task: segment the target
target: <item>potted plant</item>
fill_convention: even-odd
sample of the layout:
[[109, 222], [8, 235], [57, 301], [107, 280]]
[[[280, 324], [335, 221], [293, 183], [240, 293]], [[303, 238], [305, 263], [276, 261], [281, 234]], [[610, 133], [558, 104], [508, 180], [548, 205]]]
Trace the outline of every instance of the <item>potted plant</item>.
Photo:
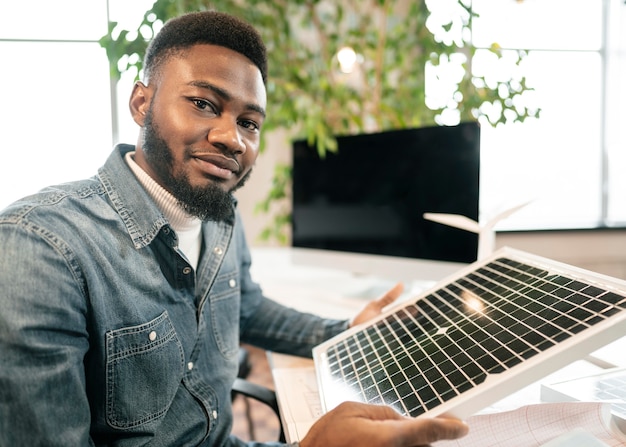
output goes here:
[[[471, 23], [475, 17], [469, 0], [457, 0], [446, 19], [436, 21], [425, 0], [352, 0], [332, 1], [310, 0], [156, 0], [136, 30], [120, 30], [116, 23], [109, 23], [109, 31], [101, 40], [111, 64], [111, 75], [117, 79], [123, 71], [134, 70], [139, 75], [147, 42], [165, 20], [185, 12], [212, 9], [234, 14], [252, 23], [261, 34], [268, 48], [269, 65], [268, 94], [268, 116], [264, 126], [265, 135], [274, 130], [282, 129], [289, 139], [304, 138], [316, 146], [320, 155], [336, 149], [336, 135], [370, 132], [481, 119], [493, 125], [511, 120], [518, 121], [538, 116], [540, 110], [521, 107], [515, 99], [529, 90], [523, 77], [493, 81], [472, 74], [471, 65], [476, 51], [471, 42]], [[263, 231], [261, 238], [287, 242], [289, 217], [288, 196], [291, 172], [288, 165], [276, 165], [272, 187], [257, 209], [266, 213], [274, 203], [274, 217], [273, 224]], [[431, 70], [436, 74], [428, 79], [437, 80], [437, 72], [455, 74], [448, 82], [448, 90], [443, 101], [429, 97], [426, 80]], [[347, 70], [339, 56], [344, 48], [353, 59], [352, 71]], [[518, 66], [525, 56], [524, 51], [506, 55]], [[503, 59], [504, 53], [495, 43], [489, 50], [495, 59]]]

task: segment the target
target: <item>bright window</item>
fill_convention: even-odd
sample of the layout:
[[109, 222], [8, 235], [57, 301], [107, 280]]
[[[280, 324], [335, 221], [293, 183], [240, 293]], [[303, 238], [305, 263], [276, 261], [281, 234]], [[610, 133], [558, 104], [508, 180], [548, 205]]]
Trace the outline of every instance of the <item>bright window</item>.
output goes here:
[[[491, 128], [483, 124], [481, 179], [481, 210], [485, 217], [501, 209], [529, 199], [533, 202], [497, 228], [505, 229], [584, 228], [603, 226], [626, 226], [626, 135], [620, 128], [625, 119], [626, 80], [626, 5], [620, 0], [473, 0], [473, 8], [479, 15], [472, 23], [472, 40], [477, 47], [486, 48], [497, 42], [505, 51], [530, 50], [522, 66], [528, 84], [536, 90], [529, 98], [542, 108], [541, 119]], [[134, 74], [128, 75], [116, 86], [115, 127], [111, 117], [111, 88], [106, 54], [97, 41], [107, 31], [107, 19], [121, 22], [126, 29], [136, 25], [153, 0], [32, 0], [28, 2], [7, 2], [0, 17], [0, 53], [3, 57], [3, 68], [0, 72], [0, 106], [2, 162], [0, 166], [0, 208], [20, 197], [50, 184], [92, 175], [108, 156], [115, 141], [134, 142], [137, 130], [129, 115], [127, 102]], [[472, 62], [474, 72], [498, 76], [503, 67], [494, 65], [486, 50], [480, 50]], [[430, 0], [433, 5], [455, 4], [456, 0]]]
[[[32, 0], [28, 2], [7, 2], [0, 17], [0, 52], [4, 63], [0, 74], [0, 146], [2, 153], [0, 168], [0, 209], [19, 198], [52, 184], [89, 177], [104, 163], [112, 148], [111, 88], [108, 61], [98, 41], [107, 31], [107, 3], [110, 3], [110, 18], [118, 21], [141, 20], [142, 13], [152, 4], [146, 0], [129, 2], [121, 0]], [[127, 108], [127, 95], [119, 110]], [[125, 83], [132, 85], [132, 80]]]
[[0, 17], [0, 52], [4, 65], [0, 73], [0, 109], [2, 161], [0, 165], [0, 209], [14, 200], [48, 185], [93, 175], [112, 148], [109, 73], [106, 55], [96, 41], [107, 29], [105, 1], [58, 1], [40, 0], [25, 2], [7, 2]]
[[[625, 167], [623, 132], [618, 132], [619, 121], [623, 121], [624, 86], [617, 79], [624, 79], [624, 37], [619, 33], [625, 14], [624, 2], [616, 0], [530, 0], [514, 1], [474, 0], [472, 6], [479, 15], [472, 23], [472, 42], [478, 47], [488, 47], [495, 42], [506, 50], [529, 49], [529, 54], [521, 67], [529, 85], [535, 89], [532, 98], [542, 110], [539, 119], [496, 127], [483, 126], [481, 176], [481, 211], [485, 217], [503, 208], [530, 200], [530, 204], [497, 227], [503, 229], [590, 228], [626, 224], [626, 189], [622, 173]], [[478, 53], [474, 63], [474, 71], [497, 74], [499, 68], [490, 65], [490, 59]]]

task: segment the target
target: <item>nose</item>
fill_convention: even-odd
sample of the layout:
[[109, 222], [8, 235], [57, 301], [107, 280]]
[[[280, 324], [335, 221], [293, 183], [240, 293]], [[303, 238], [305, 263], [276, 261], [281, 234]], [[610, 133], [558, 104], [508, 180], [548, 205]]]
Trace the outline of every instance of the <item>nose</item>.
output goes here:
[[228, 116], [222, 116], [222, 119], [208, 131], [208, 139], [211, 144], [223, 150], [232, 152], [238, 155], [245, 153], [246, 147], [241, 134], [241, 130], [236, 119], [229, 118]]

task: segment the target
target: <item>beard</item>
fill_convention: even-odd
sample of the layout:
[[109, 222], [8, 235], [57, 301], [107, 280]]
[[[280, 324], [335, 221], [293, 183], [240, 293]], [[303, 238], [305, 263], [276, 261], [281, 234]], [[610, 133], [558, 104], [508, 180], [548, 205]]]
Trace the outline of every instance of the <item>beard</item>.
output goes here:
[[[240, 179], [236, 186], [226, 192], [217, 183], [210, 183], [205, 186], [192, 186], [186, 173], [183, 169], [176, 170], [174, 157], [170, 148], [161, 135], [158, 128], [153, 121], [153, 114], [150, 106], [145, 118], [143, 134], [143, 150], [147, 161], [157, 175], [160, 184], [175, 197], [178, 203], [188, 214], [203, 220], [221, 221], [232, 220], [234, 213], [234, 203], [233, 192], [243, 186], [251, 174], [251, 170]], [[189, 148], [185, 148], [184, 158], [188, 159]]]

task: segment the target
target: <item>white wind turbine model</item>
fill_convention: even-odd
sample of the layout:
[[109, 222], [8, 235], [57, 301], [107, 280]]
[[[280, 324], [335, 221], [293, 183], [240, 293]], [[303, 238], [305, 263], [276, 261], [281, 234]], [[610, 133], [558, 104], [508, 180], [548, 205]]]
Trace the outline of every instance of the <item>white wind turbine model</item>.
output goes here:
[[480, 260], [491, 254], [495, 248], [495, 232], [494, 228], [496, 224], [516, 212], [530, 203], [529, 201], [523, 203], [507, 209], [497, 214], [486, 222], [481, 224], [465, 216], [456, 214], [434, 213], [424, 213], [423, 217], [428, 220], [443, 224], [468, 231], [478, 234], [478, 247], [477, 260]]

